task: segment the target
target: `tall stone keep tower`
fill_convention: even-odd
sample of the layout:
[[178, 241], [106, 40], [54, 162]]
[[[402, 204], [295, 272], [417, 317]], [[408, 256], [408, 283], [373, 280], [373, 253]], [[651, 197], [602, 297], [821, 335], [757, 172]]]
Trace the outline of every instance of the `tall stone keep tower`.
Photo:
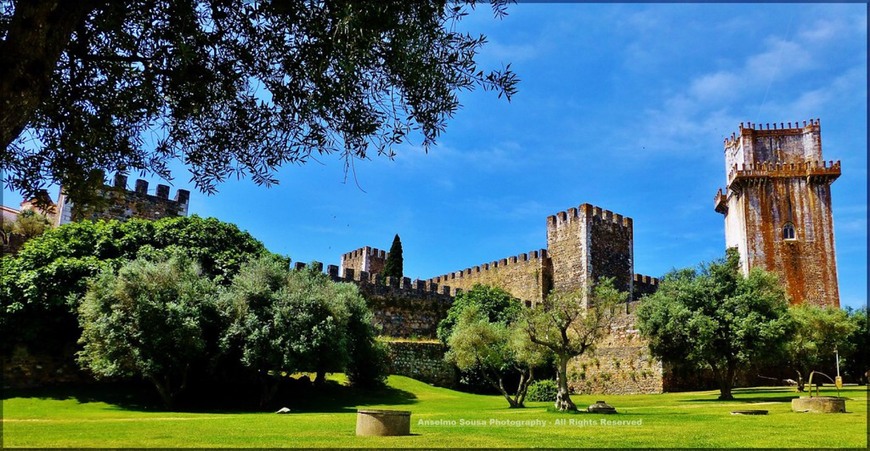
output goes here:
[[632, 293], [633, 283], [633, 232], [632, 219], [588, 204], [583, 204], [576, 208], [572, 208], [547, 217], [547, 234], [548, 254], [551, 260], [553, 273], [552, 288], [556, 290], [568, 290], [581, 289], [585, 291], [601, 277], [614, 277], [616, 289]]
[[824, 306], [839, 306], [830, 185], [841, 173], [839, 161], [825, 162], [822, 158], [820, 123], [817, 119], [810, 122], [766, 125], [741, 123], [739, 132], [724, 141], [727, 184], [724, 191], [720, 189], [715, 198], [715, 210], [725, 215], [726, 246], [738, 248], [744, 273], [754, 266], [777, 272], [784, 283], [793, 304], [808, 302]]

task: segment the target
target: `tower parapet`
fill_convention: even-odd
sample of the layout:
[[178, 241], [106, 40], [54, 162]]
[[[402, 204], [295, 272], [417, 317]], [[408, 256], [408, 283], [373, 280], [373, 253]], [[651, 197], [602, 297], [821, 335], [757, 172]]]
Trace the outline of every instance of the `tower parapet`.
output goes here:
[[127, 176], [121, 173], [115, 173], [111, 185], [105, 184], [100, 191], [100, 196], [106, 201], [96, 205], [92, 205], [81, 209], [69, 200], [61, 187], [57, 204], [58, 210], [56, 225], [60, 225], [71, 222], [77, 217], [84, 219], [109, 219], [126, 220], [132, 218], [157, 219], [175, 216], [187, 216], [189, 205], [190, 191], [183, 189], [178, 189], [174, 198], [169, 200], [169, 185], [157, 184], [154, 194], [148, 194], [149, 182], [143, 179], [137, 179], [133, 190], [127, 189]]
[[356, 271], [364, 271], [373, 274], [379, 274], [383, 272], [389, 253], [383, 250], [368, 246], [363, 247], [346, 253], [341, 256], [341, 269], [350, 269]]

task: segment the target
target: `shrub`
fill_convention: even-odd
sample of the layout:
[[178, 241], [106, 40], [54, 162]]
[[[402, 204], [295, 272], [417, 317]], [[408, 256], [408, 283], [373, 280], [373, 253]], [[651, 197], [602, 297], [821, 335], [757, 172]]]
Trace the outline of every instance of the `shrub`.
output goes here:
[[531, 402], [551, 402], [556, 399], [557, 389], [556, 381], [551, 379], [546, 379], [533, 382], [530, 386], [527, 393], [527, 400]]

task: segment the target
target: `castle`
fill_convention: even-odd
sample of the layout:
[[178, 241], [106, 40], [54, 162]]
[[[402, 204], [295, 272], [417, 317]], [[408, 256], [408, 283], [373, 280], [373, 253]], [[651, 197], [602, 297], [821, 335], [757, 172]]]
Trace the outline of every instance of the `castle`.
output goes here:
[[[388, 252], [367, 246], [341, 255], [341, 268], [331, 265], [328, 270], [333, 279], [354, 282], [366, 288], [385, 284], [401, 291], [392, 293], [391, 313], [379, 312], [385, 298], [363, 288], [367, 298], [374, 299], [375, 321], [387, 335], [433, 337], [436, 324], [427, 325], [417, 315], [421, 305], [403, 311], [399, 298], [416, 299], [421, 293], [454, 296], [478, 283], [498, 286], [529, 305], [543, 301], [551, 290], [588, 290], [591, 284], [603, 277], [612, 277], [620, 290], [631, 293], [628, 305], [607, 336], [595, 351], [574, 360], [569, 368], [569, 384], [579, 392], [616, 393], [661, 392], [678, 388], [682, 382], [668, 374], [670, 368], [650, 356], [645, 340], [638, 333], [632, 313], [639, 297], [656, 291], [659, 279], [633, 272], [633, 219], [589, 204], [584, 204], [547, 217], [547, 247], [418, 281], [380, 280], [377, 274], [383, 270]], [[810, 120], [809, 124], [767, 128], [740, 125], [740, 131], [724, 142], [727, 184], [715, 197], [715, 210], [725, 215], [726, 247], [738, 247], [744, 273], [757, 266], [779, 274], [792, 303], [810, 302], [821, 305], [839, 306], [831, 208], [830, 184], [840, 175], [840, 163], [822, 161], [819, 120]], [[424, 309], [428, 312], [447, 311], [443, 307]], [[401, 325], [407, 319], [415, 324], [408, 328]], [[438, 323], [436, 314], [427, 316]]]

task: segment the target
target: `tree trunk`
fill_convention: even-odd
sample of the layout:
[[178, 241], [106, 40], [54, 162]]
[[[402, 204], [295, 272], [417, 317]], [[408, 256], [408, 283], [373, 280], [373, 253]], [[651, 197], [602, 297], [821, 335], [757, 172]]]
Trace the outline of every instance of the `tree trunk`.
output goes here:
[[62, 52], [69, 44], [73, 31], [86, 20], [87, 16], [100, 2], [96, 0], [61, 1], [57, 0], [16, 1], [6, 37], [0, 44], [0, 109], [3, 113], [0, 117], [0, 148], [5, 150], [19, 136], [33, 116], [38, 106], [50, 92], [52, 75], [57, 66]]
[[728, 361], [724, 377], [719, 372], [720, 395], [718, 399], [721, 400], [734, 400], [733, 396], [731, 392], [734, 380], [736, 373], [736, 368], [734, 364]]
[[149, 378], [157, 390], [165, 407], [171, 411], [174, 407], [174, 401], [172, 393], [167, 380], [166, 383], [160, 382], [160, 380], [153, 376], [149, 376]]
[[527, 394], [528, 389], [531, 383], [534, 379], [533, 369], [529, 368], [528, 370], [520, 369], [520, 379], [517, 390], [515, 398], [519, 407], [524, 407], [524, 401]]
[[564, 356], [558, 356], [558, 360], [557, 377], [558, 387], [555, 405], [555, 409], [562, 411], [576, 411], [577, 409], [570, 397], [567, 381], [567, 364], [570, 357]]
[[316, 372], [316, 376], [314, 381], [314, 385], [318, 387], [322, 386], [325, 384], [326, 380], [326, 371], [319, 368]]

